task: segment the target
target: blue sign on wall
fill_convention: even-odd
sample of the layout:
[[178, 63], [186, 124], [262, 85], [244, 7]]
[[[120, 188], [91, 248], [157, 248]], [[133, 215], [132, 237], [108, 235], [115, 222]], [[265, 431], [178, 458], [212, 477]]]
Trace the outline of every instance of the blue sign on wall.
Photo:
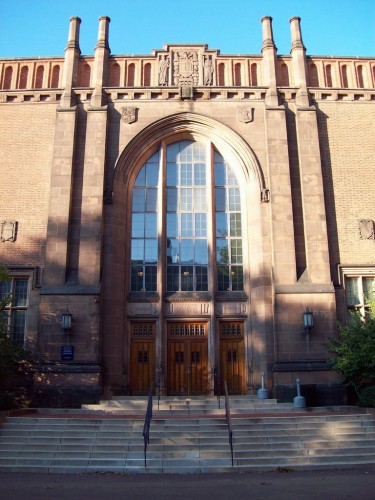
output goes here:
[[68, 345], [64, 345], [66, 346], [61, 346], [61, 361], [70, 361], [74, 360], [74, 346]]

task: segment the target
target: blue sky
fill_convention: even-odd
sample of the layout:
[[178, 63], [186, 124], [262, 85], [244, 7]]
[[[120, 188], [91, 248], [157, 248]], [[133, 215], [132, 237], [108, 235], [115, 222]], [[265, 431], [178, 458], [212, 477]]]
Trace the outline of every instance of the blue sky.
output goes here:
[[153, 49], [162, 48], [165, 43], [207, 43], [211, 49], [220, 49], [222, 54], [260, 54], [262, 42], [261, 18], [266, 15], [273, 17], [274, 38], [280, 54], [290, 54], [290, 32], [289, 19], [294, 16], [300, 16], [304, 43], [309, 55], [324, 55], [375, 56], [375, 0], [200, 0], [105, 0], [0, 0], [0, 57], [46, 56], [63, 55], [67, 41], [70, 16], [81, 17], [80, 44], [82, 54], [93, 54], [98, 32], [98, 18], [103, 15], [111, 17], [109, 41], [112, 54], [150, 54]]

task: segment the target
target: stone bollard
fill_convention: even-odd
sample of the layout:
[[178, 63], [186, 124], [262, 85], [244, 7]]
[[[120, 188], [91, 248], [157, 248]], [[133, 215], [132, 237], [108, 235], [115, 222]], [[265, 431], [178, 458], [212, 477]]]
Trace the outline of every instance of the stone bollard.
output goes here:
[[297, 396], [293, 398], [294, 407], [297, 408], [302, 408], [306, 407], [306, 402], [304, 397], [302, 395], [301, 397], [300, 388], [300, 379], [296, 379], [297, 389]]
[[267, 390], [264, 386], [264, 380], [265, 374], [266, 373], [262, 372], [262, 386], [257, 392], [257, 398], [260, 399], [268, 399], [268, 388]]

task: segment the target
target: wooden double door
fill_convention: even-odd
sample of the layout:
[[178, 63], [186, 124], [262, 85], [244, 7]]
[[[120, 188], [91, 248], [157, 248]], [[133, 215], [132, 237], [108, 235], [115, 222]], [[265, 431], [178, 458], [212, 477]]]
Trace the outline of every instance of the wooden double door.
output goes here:
[[148, 395], [151, 382], [155, 382], [155, 336], [156, 324], [152, 322], [135, 322], [131, 324], [130, 370], [130, 393], [133, 395]]
[[181, 323], [168, 323], [167, 330], [168, 337], [167, 356], [167, 391], [169, 395], [203, 395], [208, 393], [208, 346], [207, 323], [197, 322]]
[[220, 338], [220, 369], [221, 391], [224, 392], [224, 382], [226, 380], [229, 394], [246, 394], [245, 359], [244, 334], [244, 326], [243, 322], [222, 322], [219, 324]]

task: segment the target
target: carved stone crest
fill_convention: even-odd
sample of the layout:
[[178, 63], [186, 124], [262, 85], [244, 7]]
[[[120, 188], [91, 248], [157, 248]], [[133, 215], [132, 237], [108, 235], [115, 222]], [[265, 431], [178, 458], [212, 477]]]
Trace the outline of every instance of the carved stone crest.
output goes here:
[[253, 121], [254, 117], [254, 108], [245, 106], [242, 106], [237, 108], [237, 116], [239, 121], [243, 123], [248, 123]]
[[17, 221], [2, 221], [1, 224], [1, 232], [0, 241], [3, 242], [9, 241], [13, 243], [16, 239], [17, 233], [17, 225], [18, 225]]
[[358, 227], [359, 231], [360, 239], [369, 239], [367, 240], [375, 239], [375, 227], [374, 222], [373, 220], [369, 220], [361, 219], [362, 220], [358, 220]]
[[184, 86], [198, 85], [198, 56], [197, 52], [180, 51], [174, 53], [174, 81], [175, 85]]
[[128, 124], [132, 123], [136, 121], [136, 107], [130, 106], [132, 107], [125, 107], [121, 108], [122, 118], [121, 118], [124, 123], [128, 123]]

